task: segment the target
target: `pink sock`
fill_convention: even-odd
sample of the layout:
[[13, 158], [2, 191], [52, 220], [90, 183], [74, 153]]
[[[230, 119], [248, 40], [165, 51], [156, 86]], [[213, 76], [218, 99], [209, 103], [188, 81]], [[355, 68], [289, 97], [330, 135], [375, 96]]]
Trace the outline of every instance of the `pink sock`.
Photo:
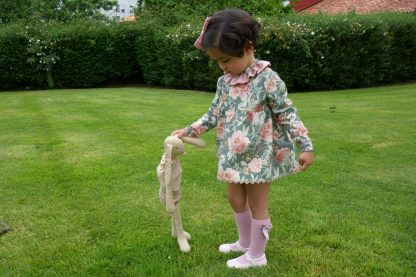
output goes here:
[[234, 212], [236, 222], [239, 236], [239, 240], [238, 241], [241, 246], [247, 248], [250, 246], [251, 237], [252, 221], [252, 216], [251, 211], [252, 210], [248, 209], [242, 213], [238, 213]]
[[257, 220], [253, 218], [252, 220], [251, 231], [251, 237], [250, 250], [249, 248], [248, 254], [252, 259], [256, 259], [261, 257], [265, 252], [266, 245], [269, 238], [269, 232], [272, 227], [271, 223], [270, 218], [262, 220]]

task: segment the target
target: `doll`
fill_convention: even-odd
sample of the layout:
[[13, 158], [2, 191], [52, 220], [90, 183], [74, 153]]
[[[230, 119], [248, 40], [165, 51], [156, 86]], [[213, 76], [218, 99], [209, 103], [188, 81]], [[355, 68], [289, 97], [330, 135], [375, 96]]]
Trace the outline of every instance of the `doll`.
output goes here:
[[166, 211], [172, 216], [172, 236], [177, 239], [181, 252], [189, 252], [191, 248], [187, 241], [192, 238], [190, 234], [183, 230], [182, 222], [178, 206], [180, 198], [180, 187], [182, 171], [178, 157], [185, 153], [184, 142], [200, 147], [205, 147], [205, 143], [202, 139], [187, 137], [179, 138], [176, 136], [168, 136], [164, 142], [164, 153], [160, 163], [157, 168], [157, 173], [160, 184], [159, 196], [162, 203], [166, 205]]

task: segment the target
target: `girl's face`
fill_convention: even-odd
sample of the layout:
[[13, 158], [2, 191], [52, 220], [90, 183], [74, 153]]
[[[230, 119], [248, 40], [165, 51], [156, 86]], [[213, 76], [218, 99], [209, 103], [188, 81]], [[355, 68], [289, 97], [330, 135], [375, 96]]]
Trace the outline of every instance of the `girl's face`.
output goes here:
[[244, 55], [241, 57], [232, 56], [228, 54], [222, 52], [216, 49], [209, 49], [205, 51], [210, 57], [218, 62], [219, 66], [224, 72], [225, 74], [238, 75], [240, 74], [255, 61], [254, 54], [254, 50], [252, 46], [250, 46], [244, 51]]

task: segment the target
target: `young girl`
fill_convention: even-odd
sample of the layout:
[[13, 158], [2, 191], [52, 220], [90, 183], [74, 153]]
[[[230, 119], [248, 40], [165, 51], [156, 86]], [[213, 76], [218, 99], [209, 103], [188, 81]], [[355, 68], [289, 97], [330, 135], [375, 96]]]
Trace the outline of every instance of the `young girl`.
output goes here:
[[[219, 11], [205, 21], [201, 34], [195, 43], [195, 47], [202, 49], [213, 59], [217, 61], [224, 74], [218, 79], [216, 95], [207, 113], [188, 127], [174, 131], [172, 135], [196, 137], [216, 126], [217, 130], [216, 147], [217, 145], [218, 179], [228, 183], [228, 198], [234, 212], [239, 238], [235, 243], [220, 244], [219, 251], [224, 253], [233, 252], [242, 252], [242, 256], [226, 261], [229, 268], [247, 268], [266, 265], [265, 247], [272, 227], [268, 211], [268, 195], [271, 182], [278, 178], [307, 168], [313, 161], [312, 144], [307, 131], [287, 96], [286, 85], [270, 67], [270, 62], [255, 59], [254, 51], [258, 40], [260, 25], [247, 12], [237, 9]], [[301, 153], [298, 162], [296, 158], [294, 143], [296, 143]]]

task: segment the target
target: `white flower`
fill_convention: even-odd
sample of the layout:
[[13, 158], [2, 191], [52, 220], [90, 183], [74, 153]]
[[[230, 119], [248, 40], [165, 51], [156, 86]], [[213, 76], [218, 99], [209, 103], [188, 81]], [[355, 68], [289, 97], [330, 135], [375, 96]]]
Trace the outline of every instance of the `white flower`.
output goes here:
[[315, 34], [313, 30], [311, 33], [313, 36]]

